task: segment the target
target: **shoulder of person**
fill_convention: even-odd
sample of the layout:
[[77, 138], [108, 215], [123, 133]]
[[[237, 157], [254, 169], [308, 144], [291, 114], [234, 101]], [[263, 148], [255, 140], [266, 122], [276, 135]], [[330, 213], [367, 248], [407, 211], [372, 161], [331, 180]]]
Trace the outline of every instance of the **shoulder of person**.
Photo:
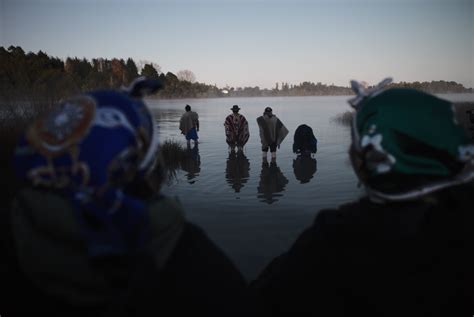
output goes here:
[[312, 228], [322, 236], [332, 240], [340, 240], [345, 239], [346, 243], [356, 243], [363, 240], [369, 243], [380, 243], [383, 241], [394, 241], [402, 239], [413, 239], [420, 234], [420, 230], [424, 230], [425, 226], [430, 226], [438, 230], [439, 225], [434, 225], [426, 219], [446, 212], [445, 208], [436, 203], [429, 202], [419, 199], [411, 201], [379, 203], [372, 202], [367, 196], [357, 201], [343, 205], [336, 209], [321, 210], [317, 216]]
[[160, 195], [146, 202], [149, 213], [149, 218], [151, 230], [151, 238], [148, 247], [149, 254], [151, 254], [155, 264], [158, 269], [162, 269], [166, 264], [179, 241], [183, 233], [186, 223], [183, 209], [178, 199], [176, 198]]
[[385, 226], [389, 227], [393, 224], [389, 223], [397, 217], [396, 211], [399, 210], [391, 205], [378, 204], [371, 201], [367, 196], [359, 200], [342, 205], [335, 209], [324, 209], [318, 212], [312, 227], [319, 237], [332, 240], [345, 240], [349, 242], [364, 236], [370, 236], [374, 237], [382, 233]]
[[75, 217], [73, 211], [74, 206], [68, 199], [57, 193], [51, 190], [37, 188], [27, 187], [20, 190], [12, 201], [11, 207], [13, 219], [17, 225], [24, 226], [30, 222], [47, 230], [48, 228], [53, 229], [56, 236], [68, 236], [70, 235], [77, 236], [79, 232], [79, 228]]
[[370, 204], [370, 201], [364, 197], [363, 199], [344, 204], [341, 205], [336, 208], [323, 209], [319, 211], [315, 219], [314, 224], [322, 224], [342, 222], [343, 221], [352, 215], [358, 213], [363, 209], [363, 205]]
[[162, 195], [159, 195], [147, 201], [147, 206], [150, 218], [152, 224], [156, 229], [160, 230], [172, 223], [184, 223], [185, 219], [185, 216], [183, 208], [178, 198], [174, 197], [170, 197]]

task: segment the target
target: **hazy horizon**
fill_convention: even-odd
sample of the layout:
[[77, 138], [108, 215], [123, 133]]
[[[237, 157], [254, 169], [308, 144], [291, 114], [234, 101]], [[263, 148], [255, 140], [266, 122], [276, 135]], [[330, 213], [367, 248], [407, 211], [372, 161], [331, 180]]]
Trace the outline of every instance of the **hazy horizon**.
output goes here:
[[136, 61], [147, 60], [158, 64], [163, 72], [176, 72], [186, 69], [193, 71], [197, 81], [218, 86], [274, 88], [276, 82], [294, 84], [308, 81], [347, 87], [352, 78], [373, 84], [390, 75], [396, 82], [405, 81], [409, 82], [438, 80], [455, 81], [471, 89], [474, 85], [474, 0], [409, 0], [393, 1], [388, 0], [304, 1], [135, 1], [103, 0], [94, 1], [52, 0], [0, 0], [0, 46], [21, 46], [26, 52], [42, 50], [49, 55], [64, 59], [68, 57], [88, 58], [132, 58]]

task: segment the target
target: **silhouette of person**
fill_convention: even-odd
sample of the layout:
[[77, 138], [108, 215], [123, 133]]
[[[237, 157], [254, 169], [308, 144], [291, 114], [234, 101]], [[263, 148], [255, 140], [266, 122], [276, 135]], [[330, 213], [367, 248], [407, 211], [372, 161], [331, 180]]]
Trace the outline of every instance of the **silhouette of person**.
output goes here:
[[317, 152], [317, 140], [314, 135], [312, 128], [305, 124], [301, 124], [296, 130], [294, 135], [293, 152], [299, 154], [309, 154], [313, 153], [313, 154]]
[[299, 180], [301, 184], [308, 183], [312, 179], [314, 175], [317, 170], [317, 163], [316, 159], [311, 157], [311, 155], [298, 155], [296, 159], [293, 159], [293, 168], [296, 179]]
[[267, 154], [270, 150], [272, 160], [276, 160], [276, 151], [287, 135], [289, 131], [288, 130], [277, 116], [273, 114], [272, 108], [266, 107], [262, 116], [258, 117], [257, 120], [258, 125], [262, 148], [262, 158], [267, 159]]
[[248, 180], [249, 176], [250, 164], [248, 158], [244, 155], [242, 151], [235, 152], [230, 150], [228, 158], [226, 162], [226, 171], [225, 173], [228, 184], [229, 183], [236, 193], [239, 193], [241, 189]]
[[467, 117], [468, 115], [468, 119], [466, 125], [467, 125], [469, 130], [471, 133], [471, 139], [473, 139], [474, 141], [474, 109], [470, 110], [467, 110], [466, 113]]
[[374, 88], [366, 89], [356, 82], [351, 82], [357, 96], [349, 101], [356, 111], [352, 127], [352, 141], [349, 153], [354, 170], [368, 194], [356, 201], [328, 210], [319, 211], [313, 224], [300, 235], [290, 249], [272, 261], [252, 285], [263, 316], [451, 316], [471, 316], [473, 311], [474, 280], [472, 251], [474, 247], [474, 217], [472, 199], [474, 192], [474, 143], [455, 117], [457, 111], [450, 102], [417, 90], [400, 88], [384, 89], [391, 80], [385, 80]]
[[199, 151], [199, 147], [197, 145], [192, 148], [188, 148], [185, 153], [185, 155], [182, 162], [181, 163], [181, 167], [183, 171], [187, 172], [186, 176], [188, 180], [189, 183], [192, 184], [195, 182], [195, 178], [198, 176], [201, 170], [200, 167], [201, 162], [200, 159]]
[[25, 132], [16, 149], [14, 163], [16, 175], [23, 185], [17, 193], [9, 210], [0, 210], [0, 250], [2, 257], [0, 264], [0, 314], [7, 316], [108, 316], [181, 315], [200, 314], [207, 316], [247, 316], [246, 283], [243, 277], [231, 262], [204, 233], [201, 229], [186, 220], [181, 205], [177, 200], [163, 195], [159, 191], [163, 173], [159, 158], [158, 135], [153, 117], [141, 98], [147, 92], [154, 92], [162, 85], [158, 82], [139, 78], [128, 89], [92, 91], [66, 100], [43, 116], [35, 120]]
[[185, 107], [185, 113], [181, 116], [179, 128], [181, 132], [181, 134], [185, 135], [185, 138], [187, 142], [187, 147], [190, 148], [190, 140], [193, 140], [195, 147], [198, 143], [198, 136], [197, 132], [199, 132], [199, 117], [197, 113], [191, 110], [191, 106], [187, 104]]
[[230, 151], [234, 151], [236, 147], [239, 152], [243, 151], [243, 148], [247, 142], [249, 138], [249, 132], [248, 123], [246, 119], [243, 115], [239, 114], [240, 107], [238, 105], [234, 105], [230, 110], [232, 110], [232, 114], [228, 115], [225, 120], [224, 124], [225, 128], [226, 140]]
[[285, 186], [288, 184], [288, 180], [281, 171], [277, 164], [275, 160], [271, 160], [270, 164], [267, 160], [262, 160], [262, 166], [259, 185], [257, 189], [258, 193], [257, 197], [263, 202], [271, 204], [279, 200], [278, 198], [282, 197], [285, 190]]

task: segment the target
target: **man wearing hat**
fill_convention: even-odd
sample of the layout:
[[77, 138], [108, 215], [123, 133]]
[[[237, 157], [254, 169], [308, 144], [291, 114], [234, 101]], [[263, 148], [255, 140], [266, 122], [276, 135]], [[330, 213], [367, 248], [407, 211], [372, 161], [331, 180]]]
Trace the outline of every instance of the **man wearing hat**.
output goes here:
[[263, 115], [257, 118], [257, 122], [259, 126], [259, 129], [262, 147], [262, 156], [266, 161], [268, 149], [270, 149], [272, 161], [276, 159], [276, 150], [287, 135], [289, 131], [287, 129], [283, 124], [272, 112], [272, 108], [266, 107], [264, 111]]
[[228, 115], [225, 120], [224, 125], [225, 127], [226, 141], [229, 146], [229, 151], [231, 152], [235, 150], [236, 146], [239, 152], [243, 151], [243, 147], [247, 142], [249, 138], [249, 134], [248, 123], [245, 117], [238, 113], [240, 109], [238, 105], [234, 105], [230, 110], [232, 110], [232, 114]]
[[290, 249], [270, 264], [253, 286], [264, 315], [279, 316], [295, 315], [316, 316], [471, 316], [473, 311], [474, 280], [472, 251], [474, 247], [474, 217], [472, 199], [474, 191], [474, 141], [470, 139], [467, 127], [462, 127], [459, 118], [465, 114], [450, 102], [424, 92], [411, 89], [383, 89], [390, 80], [385, 80], [373, 89], [367, 89], [357, 82], [351, 82], [357, 96], [349, 102], [355, 109], [352, 125], [352, 141], [349, 153], [354, 171], [366, 190], [366, 196], [332, 210], [321, 210], [312, 225], [301, 234]]

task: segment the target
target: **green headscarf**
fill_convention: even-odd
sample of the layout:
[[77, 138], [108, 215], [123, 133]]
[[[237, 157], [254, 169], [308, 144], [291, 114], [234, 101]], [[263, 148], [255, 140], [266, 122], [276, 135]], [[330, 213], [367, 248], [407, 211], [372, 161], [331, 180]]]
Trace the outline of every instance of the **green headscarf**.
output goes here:
[[474, 144], [457, 120], [452, 103], [429, 94], [411, 89], [383, 89], [392, 79], [387, 79], [374, 88], [367, 90], [354, 80], [351, 85], [358, 95], [348, 102], [357, 110], [354, 116], [352, 130], [353, 141], [351, 153], [359, 163], [354, 166], [359, 176], [366, 186], [371, 197], [381, 200], [401, 200], [412, 199], [443, 188], [471, 181], [474, 177]]

